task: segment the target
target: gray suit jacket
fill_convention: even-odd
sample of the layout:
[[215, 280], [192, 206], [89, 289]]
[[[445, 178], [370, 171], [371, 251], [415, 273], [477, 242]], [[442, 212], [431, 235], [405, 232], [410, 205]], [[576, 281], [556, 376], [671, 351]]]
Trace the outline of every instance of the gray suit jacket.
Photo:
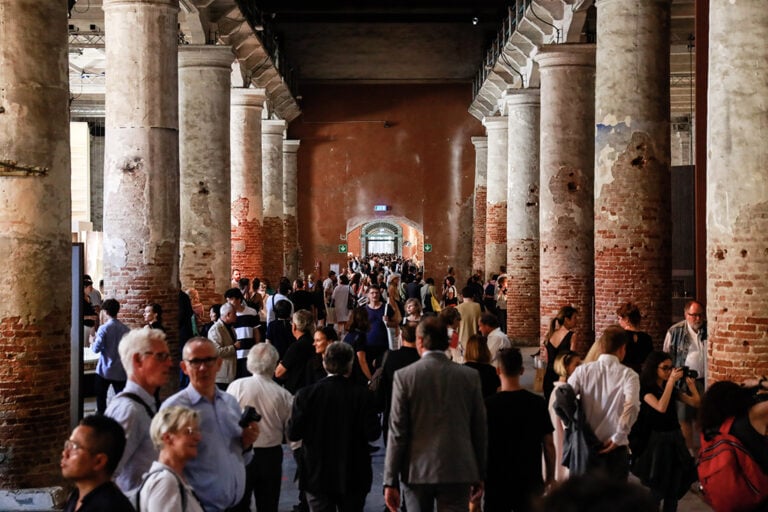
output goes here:
[[430, 484], [471, 483], [484, 480], [487, 456], [487, 424], [479, 374], [476, 370], [451, 362], [443, 352], [428, 352], [417, 362], [395, 372], [384, 473], [384, 486], [396, 486], [400, 479], [407, 484]]

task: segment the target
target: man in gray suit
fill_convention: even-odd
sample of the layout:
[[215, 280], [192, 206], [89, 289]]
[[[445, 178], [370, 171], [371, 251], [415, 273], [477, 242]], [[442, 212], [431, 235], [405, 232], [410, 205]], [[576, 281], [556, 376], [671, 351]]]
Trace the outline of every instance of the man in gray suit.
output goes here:
[[483, 492], [487, 453], [487, 425], [479, 375], [474, 369], [450, 362], [445, 353], [449, 343], [446, 326], [439, 318], [427, 318], [417, 326], [416, 345], [421, 360], [395, 372], [384, 473], [385, 503], [390, 511], [396, 512], [400, 504], [400, 482], [408, 512], [433, 511], [436, 502], [439, 511], [466, 511], [470, 500], [479, 505]]

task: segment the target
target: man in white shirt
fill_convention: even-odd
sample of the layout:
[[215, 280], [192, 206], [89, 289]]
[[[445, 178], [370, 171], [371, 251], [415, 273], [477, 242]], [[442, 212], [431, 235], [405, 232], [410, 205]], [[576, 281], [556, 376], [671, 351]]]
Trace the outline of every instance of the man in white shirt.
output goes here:
[[598, 440], [602, 443], [602, 449], [589, 457], [588, 471], [601, 471], [608, 477], [623, 480], [627, 479], [629, 467], [628, 460], [628, 435], [637, 418], [640, 406], [639, 395], [639, 377], [632, 369], [621, 364], [626, 352], [627, 335], [625, 330], [616, 324], [606, 327], [599, 341], [604, 351], [595, 362], [585, 364], [577, 368], [568, 380], [574, 391], [581, 399], [581, 405], [586, 419]]
[[229, 385], [227, 392], [235, 397], [243, 409], [248, 406], [254, 407], [261, 416], [259, 436], [253, 446], [254, 456], [252, 461], [246, 468], [246, 496], [254, 495], [257, 510], [277, 510], [279, 502], [282, 477], [283, 440], [287, 435], [288, 422], [290, 418], [293, 399], [291, 393], [272, 380], [279, 357], [277, 349], [268, 343], [260, 343], [251, 349], [247, 358], [247, 368], [253, 374], [250, 378], [238, 379]]
[[[664, 341], [663, 350], [671, 355], [673, 364], [676, 368], [685, 367], [697, 373], [695, 378], [697, 387], [700, 393], [703, 394], [706, 369], [706, 353], [707, 327], [704, 306], [695, 299], [687, 302], [684, 308], [685, 318], [669, 328]], [[678, 418], [688, 449], [696, 449], [697, 433], [697, 409], [687, 405], [682, 402], [678, 402]], [[680, 388], [686, 386], [684, 379], [680, 379], [677, 384]]]
[[502, 332], [498, 318], [494, 315], [489, 313], [482, 314], [478, 323], [478, 329], [482, 335], [486, 337], [488, 348], [491, 354], [491, 363], [494, 367], [498, 367], [497, 355], [499, 350], [503, 348], [511, 348], [511, 343], [508, 337]]

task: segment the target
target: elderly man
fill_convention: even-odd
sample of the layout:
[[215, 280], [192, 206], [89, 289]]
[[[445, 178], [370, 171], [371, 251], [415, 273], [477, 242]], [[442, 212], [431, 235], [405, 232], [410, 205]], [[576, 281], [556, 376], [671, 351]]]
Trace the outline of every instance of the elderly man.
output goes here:
[[150, 467], [158, 454], [149, 434], [149, 428], [152, 418], [158, 409], [153, 393], [168, 382], [172, 362], [166, 341], [166, 336], [164, 331], [146, 328], [132, 330], [122, 338], [119, 347], [120, 358], [128, 378], [124, 391], [115, 396], [105, 411], [105, 415], [114, 419], [124, 428], [126, 439], [125, 449], [115, 472], [115, 482], [125, 493], [137, 489], [142, 480], [142, 476]]
[[390, 512], [396, 512], [400, 505], [400, 492], [397, 486], [401, 480], [408, 512], [432, 511], [436, 501], [438, 510], [466, 510], [469, 502], [479, 503], [483, 492], [487, 455], [487, 432], [486, 415], [478, 372], [471, 368], [451, 362], [445, 354], [448, 344], [447, 328], [440, 318], [427, 318], [417, 326], [416, 345], [421, 359], [395, 373], [384, 472], [385, 502]]
[[251, 377], [235, 380], [226, 391], [237, 399], [241, 407], [251, 406], [263, 416], [260, 422], [260, 434], [253, 446], [254, 460], [246, 467], [246, 498], [253, 493], [257, 511], [262, 512], [272, 511], [277, 512], [280, 495], [283, 456], [282, 443], [287, 434], [288, 421], [290, 417], [293, 397], [288, 391], [276, 383], [272, 379], [279, 357], [277, 349], [268, 343], [260, 343], [251, 349], [247, 358], [247, 368], [252, 373]]
[[[684, 309], [685, 318], [669, 328], [664, 341], [663, 350], [671, 355], [673, 364], [676, 368], [685, 367], [697, 373], [695, 380], [700, 396], [703, 392], [706, 374], [707, 328], [704, 305], [695, 300], [686, 302]], [[696, 409], [678, 400], [677, 404], [678, 419], [688, 447], [691, 451], [696, 448], [696, 433], [698, 421], [697, 409]], [[684, 377], [677, 382], [677, 386], [681, 388], [686, 386]]]
[[377, 439], [381, 432], [372, 394], [363, 386], [354, 384], [349, 378], [352, 371], [354, 353], [351, 345], [341, 342], [334, 342], [327, 347], [323, 357], [323, 366], [329, 375], [314, 384], [300, 390], [295, 399], [288, 437], [293, 441], [302, 441], [304, 462], [300, 483], [302, 489], [306, 491], [310, 509], [314, 512], [337, 510], [352, 512], [362, 512], [372, 481], [371, 457], [368, 443]]
[[60, 464], [63, 477], [74, 482], [75, 488], [65, 506], [65, 512], [101, 512], [107, 510], [114, 512], [130, 512], [134, 510], [130, 502], [110, 479], [123, 453], [125, 445], [125, 433], [119, 424], [111, 418], [100, 415], [86, 416], [73, 431], [69, 439], [65, 441]]
[[235, 379], [237, 360], [237, 352], [241, 347], [241, 341], [235, 341], [234, 333], [231, 328], [235, 323], [237, 319], [235, 308], [232, 304], [228, 303], [222, 305], [220, 309], [220, 317], [211, 327], [208, 332], [208, 339], [214, 343], [218, 351], [218, 354], [221, 359], [221, 364], [216, 375], [216, 384], [220, 389], [225, 390], [229, 384]]
[[[175, 405], [184, 406], [197, 411], [200, 416], [199, 426], [202, 438], [198, 448], [198, 455], [186, 465], [183, 474], [196, 493], [206, 512], [234, 510], [248, 510], [247, 504], [240, 504], [245, 491], [245, 464], [251, 461], [252, 453], [250, 448], [257, 439], [259, 431], [257, 422], [251, 422], [244, 428], [238, 424], [242, 411], [235, 398], [217, 388], [216, 375], [223, 364], [215, 344], [206, 338], [196, 337], [188, 341], [183, 350], [182, 370], [190, 377], [190, 385], [164, 401], [161, 409]], [[250, 495], [242, 501], [250, 503]]]
[[300, 310], [293, 314], [291, 329], [296, 340], [289, 345], [283, 358], [275, 370], [275, 377], [282, 383], [287, 390], [294, 394], [305, 385], [306, 366], [315, 353], [312, 336], [314, 329], [314, 320], [311, 312], [304, 310]]

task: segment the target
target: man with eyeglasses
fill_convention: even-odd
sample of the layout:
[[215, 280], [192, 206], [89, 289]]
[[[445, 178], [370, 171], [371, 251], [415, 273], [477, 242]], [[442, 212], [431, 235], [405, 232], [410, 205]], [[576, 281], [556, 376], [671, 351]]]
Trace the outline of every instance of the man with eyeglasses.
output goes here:
[[218, 388], [216, 384], [216, 376], [222, 364], [216, 345], [207, 338], [197, 337], [188, 341], [183, 350], [182, 371], [189, 376], [190, 385], [167, 399], [161, 409], [176, 405], [190, 408], [198, 412], [201, 437], [197, 457], [186, 464], [183, 474], [196, 493], [206, 512], [250, 510], [250, 496], [244, 497], [246, 478], [245, 465], [250, 462], [253, 454], [251, 447], [258, 437], [259, 429], [255, 421], [242, 428], [239, 424], [241, 410], [236, 398]]
[[118, 349], [120, 358], [128, 379], [122, 392], [115, 396], [105, 411], [105, 415], [115, 419], [123, 428], [126, 435], [126, 446], [115, 472], [115, 483], [126, 493], [137, 489], [141, 483], [143, 474], [149, 470], [158, 453], [150, 437], [149, 430], [151, 421], [159, 406], [154, 397], [156, 390], [168, 382], [172, 362], [164, 331], [144, 327], [132, 330], [121, 339]]
[[[693, 375], [700, 395], [703, 395], [706, 375], [706, 353], [707, 329], [704, 305], [695, 300], [686, 302], [684, 309], [685, 318], [669, 328], [664, 341], [663, 350], [670, 354], [673, 363], [676, 368], [687, 367], [686, 375]], [[689, 450], [695, 450], [698, 437], [698, 419], [697, 409], [678, 401], [678, 419]], [[678, 388], [682, 390], [688, 385], [681, 378], [677, 383]], [[695, 371], [695, 375], [690, 374]]]
[[89, 512], [109, 510], [113, 512], [130, 512], [134, 510], [130, 502], [115, 484], [111, 481], [111, 477], [123, 453], [126, 441], [123, 429], [116, 421], [106, 416], [93, 415], [83, 418], [64, 444], [60, 465], [63, 477], [74, 482], [76, 488], [70, 496], [65, 507], [65, 512]]

